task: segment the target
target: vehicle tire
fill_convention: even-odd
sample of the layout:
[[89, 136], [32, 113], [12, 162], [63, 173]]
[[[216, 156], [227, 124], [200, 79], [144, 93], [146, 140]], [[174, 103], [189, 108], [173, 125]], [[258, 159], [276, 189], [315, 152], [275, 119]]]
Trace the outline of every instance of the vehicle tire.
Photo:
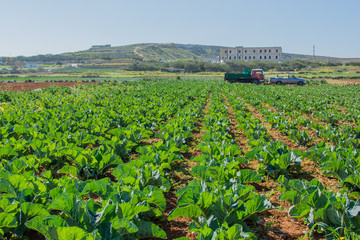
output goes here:
[[277, 85], [282, 85], [282, 82], [281, 81], [277, 81], [276, 84]]
[[252, 83], [258, 85], [259, 85], [259, 80], [253, 80]]
[[303, 82], [298, 82], [299, 87], [300, 86], [303, 86]]

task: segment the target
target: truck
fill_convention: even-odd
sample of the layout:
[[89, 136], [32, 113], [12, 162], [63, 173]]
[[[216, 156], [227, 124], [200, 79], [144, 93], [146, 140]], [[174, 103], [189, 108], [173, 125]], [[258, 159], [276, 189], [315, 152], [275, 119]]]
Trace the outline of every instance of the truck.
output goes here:
[[289, 74], [288, 73], [287, 78], [280, 78], [278, 77], [274, 78], [270, 78], [270, 83], [275, 83], [276, 85], [289, 84], [296, 84], [300, 86], [303, 86], [306, 82], [306, 80], [301, 78], [297, 78], [295, 75]]
[[236, 82], [243, 83], [250, 83], [257, 84], [263, 83], [265, 82], [264, 77], [264, 71], [261, 69], [255, 69], [249, 70], [251, 69], [246, 69], [242, 72], [244, 73], [225, 73], [224, 80], [232, 83]]

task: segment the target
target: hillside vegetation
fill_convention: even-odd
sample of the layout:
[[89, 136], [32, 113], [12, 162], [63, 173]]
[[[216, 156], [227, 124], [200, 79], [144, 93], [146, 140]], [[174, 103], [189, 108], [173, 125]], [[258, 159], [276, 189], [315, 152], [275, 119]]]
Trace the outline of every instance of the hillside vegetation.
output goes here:
[[[73, 61], [77, 62], [90, 61], [127, 61], [129, 62], [135, 60], [169, 60], [186, 59], [203, 60], [216, 59], [219, 54], [220, 48], [219, 46], [195, 45], [185, 44], [164, 43], [162, 44], [150, 43], [140, 43], [142, 44], [137, 44], [121, 46], [100, 48], [91, 48], [87, 50], [51, 55], [53, 54], [40, 55], [28, 57], [20, 56], [16, 58], [17, 61], [40, 62], [52, 62]], [[0, 60], [1, 62], [6, 62], [5, 56]]]

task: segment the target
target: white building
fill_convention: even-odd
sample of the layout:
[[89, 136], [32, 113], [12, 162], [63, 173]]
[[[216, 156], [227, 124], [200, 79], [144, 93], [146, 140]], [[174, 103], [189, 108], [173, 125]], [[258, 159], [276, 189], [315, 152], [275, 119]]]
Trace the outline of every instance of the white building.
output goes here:
[[239, 47], [231, 48], [220, 48], [220, 52], [219, 61], [221, 62], [225, 62], [231, 60], [243, 60], [247, 61], [256, 60], [275, 61], [279, 61], [282, 57], [282, 48], [280, 47], [247, 47], [237, 46]]

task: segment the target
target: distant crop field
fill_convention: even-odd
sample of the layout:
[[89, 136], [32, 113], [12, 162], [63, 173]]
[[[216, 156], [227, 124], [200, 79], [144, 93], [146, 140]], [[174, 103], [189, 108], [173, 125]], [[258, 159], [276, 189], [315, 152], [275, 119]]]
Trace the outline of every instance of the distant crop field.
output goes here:
[[147, 238], [168, 239], [303, 239], [357, 239], [360, 229], [360, 154], [360, 119], [360, 86], [340, 86], [324, 85], [303, 87], [242, 84], [231, 84], [222, 80], [206, 78], [148, 78], [135, 81], [101, 82], [94, 84], [77, 84], [58, 87], [48, 85], [37, 91], [0, 91], [0, 236], [4, 239], [26, 238], [35, 239], [141, 239]]

